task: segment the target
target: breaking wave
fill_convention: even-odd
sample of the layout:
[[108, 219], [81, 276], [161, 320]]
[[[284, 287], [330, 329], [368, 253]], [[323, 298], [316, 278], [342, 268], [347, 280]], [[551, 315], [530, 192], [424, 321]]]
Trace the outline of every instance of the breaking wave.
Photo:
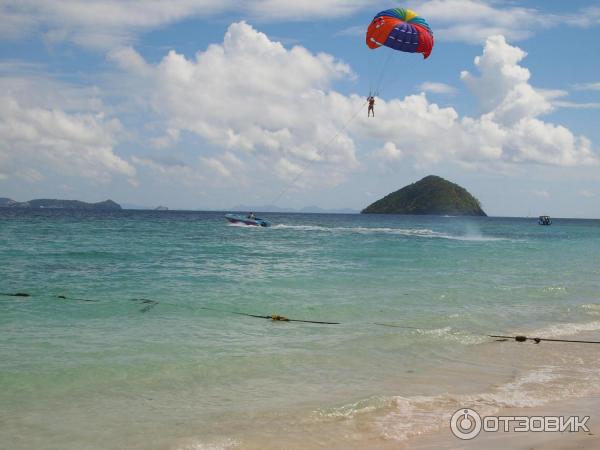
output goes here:
[[598, 370], [578, 371], [575, 384], [572, 373], [565, 373], [564, 368], [553, 366], [546, 366], [517, 375], [508, 382], [491, 387], [489, 391], [471, 394], [461, 394], [445, 393], [437, 395], [418, 395], [409, 397], [397, 396], [384, 397], [380, 396], [373, 397], [339, 407], [314, 411], [315, 420], [326, 423], [330, 422], [351, 421], [375, 432], [378, 436], [387, 440], [404, 441], [418, 435], [434, 432], [446, 427], [452, 414], [459, 409], [468, 407], [474, 409], [482, 416], [493, 415], [506, 408], [524, 408], [537, 407], [556, 400], [584, 396], [598, 389]]
[[600, 321], [591, 321], [593, 322], [573, 323], [568, 323], [552, 324], [534, 331], [529, 334], [532, 336], [546, 338], [556, 338], [566, 336], [571, 336], [586, 332], [600, 331]]

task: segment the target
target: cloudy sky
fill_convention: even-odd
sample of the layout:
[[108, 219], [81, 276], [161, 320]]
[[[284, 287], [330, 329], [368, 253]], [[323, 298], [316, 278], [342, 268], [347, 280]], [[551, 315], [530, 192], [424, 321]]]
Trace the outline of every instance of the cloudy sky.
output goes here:
[[[360, 209], [380, 197], [428, 174], [437, 174], [463, 185], [480, 198], [489, 215], [544, 215], [600, 218], [600, 6], [593, 1], [418, 0], [403, 4], [365, 0], [73, 0], [0, 0], [0, 196], [22, 200], [44, 197], [97, 201], [110, 198], [123, 204], [191, 209], [227, 209], [237, 204]], [[409, 6], [429, 21], [437, 41], [431, 57], [366, 47], [363, 34], [375, 13], [391, 6]], [[367, 118], [365, 99], [371, 89], [377, 91], [376, 119]]]

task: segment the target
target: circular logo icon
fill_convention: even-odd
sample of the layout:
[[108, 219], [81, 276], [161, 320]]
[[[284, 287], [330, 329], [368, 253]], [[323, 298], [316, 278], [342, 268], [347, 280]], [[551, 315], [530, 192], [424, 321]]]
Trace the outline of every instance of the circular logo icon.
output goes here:
[[453, 434], [458, 438], [464, 440], [471, 440], [478, 436], [482, 428], [482, 421], [480, 415], [475, 411], [471, 409], [460, 409], [452, 415], [450, 422], [450, 427]]

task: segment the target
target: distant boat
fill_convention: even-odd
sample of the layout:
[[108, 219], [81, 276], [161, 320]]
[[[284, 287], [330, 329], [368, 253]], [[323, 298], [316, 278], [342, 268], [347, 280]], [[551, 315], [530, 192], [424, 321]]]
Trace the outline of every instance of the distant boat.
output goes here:
[[235, 224], [242, 224], [250, 226], [270, 227], [271, 223], [266, 220], [262, 219], [251, 214], [247, 215], [248, 216], [233, 214], [226, 214], [225, 217], [230, 223]]
[[548, 226], [552, 225], [552, 219], [548, 216], [540, 216], [538, 220], [538, 223], [539, 225]]

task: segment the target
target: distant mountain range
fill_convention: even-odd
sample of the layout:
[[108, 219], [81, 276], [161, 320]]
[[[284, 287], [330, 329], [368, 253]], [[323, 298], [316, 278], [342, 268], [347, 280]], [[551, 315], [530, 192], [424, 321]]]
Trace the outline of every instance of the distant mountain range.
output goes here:
[[231, 208], [231, 211], [252, 212], [288, 213], [310, 213], [333, 214], [358, 214], [360, 211], [346, 208], [340, 209], [326, 209], [315, 206], [308, 206], [300, 209], [280, 207], [273, 205], [260, 205], [254, 206], [242, 205], [238, 205]]
[[0, 198], [0, 207], [9, 207], [14, 205], [18, 203], [18, 202], [9, 198]]
[[[42, 209], [71, 209], [106, 210], [134, 209], [145, 210], [154, 210], [165, 211], [170, 209], [164, 206], [152, 207], [129, 204], [124, 204], [122, 206], [111, 200], [95, 203], [91, 203], [75, 200], [43, 199], [36, 199], [25, 202], [21, 202], [8, 198], [0, 198], [0, 208], [19, 208]], [[314, 206], [308, 206], [300, 209], [280, 207], [273, 205], [257, 205], [253, 206], [243, 205], [237, 205], [228, 211], [255, 212], [286, 213], [310, 213], [333, 214], [358, 214], [360, 211], [346, 208], [340, 209], [327, 209]]]
[[0, 198], [0, 207], [15, 208], [46, 209], [65, 209], [110, 210], [118, 210], [122, 209], [120, 205], [110, 199], [102, 202], [91, 203], [75, 200], [43, 199], [36, 199], [25, 202], [19, 202], [9, 198]]

